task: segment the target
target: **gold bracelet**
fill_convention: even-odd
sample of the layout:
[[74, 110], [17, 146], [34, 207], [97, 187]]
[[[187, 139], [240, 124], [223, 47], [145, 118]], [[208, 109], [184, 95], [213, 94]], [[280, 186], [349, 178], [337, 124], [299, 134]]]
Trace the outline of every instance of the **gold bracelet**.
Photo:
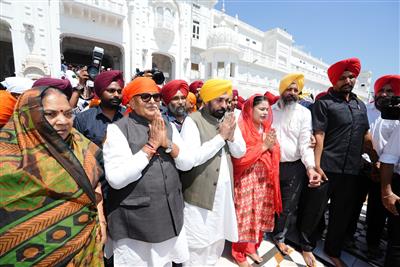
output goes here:
[[381, 197], [384, 199], [386, 199], [394, 195], [394, 193], [391, 193], [391, 194], [384, 196]]

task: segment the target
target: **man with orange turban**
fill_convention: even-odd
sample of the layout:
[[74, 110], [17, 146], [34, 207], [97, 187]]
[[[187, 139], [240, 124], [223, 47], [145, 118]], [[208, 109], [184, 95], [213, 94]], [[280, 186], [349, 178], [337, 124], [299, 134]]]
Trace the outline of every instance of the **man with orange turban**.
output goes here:
[[358, 180], [363, 150], [367, 149], [373, 162], [377, 162], [377, 157], [372, 148], [371, 138], [368, 131], [369, 127], [366, 109], [365, 105], [352, 91], [361, 68], [360, 61], [355, 57], [337, 62], [328, 68], [328, 76], [333, 86], [331, 90], [314, 103], [312, 111], [313, 119], [313, 129], [316, 140], [315, 153], [316, 170], [321, 175], [322, 181], [318, 187], [305, 187], [305, 199], [300, 219], [300, 241], [303, 251], [303, 257], [308, 265], [314, 264], [315, 259], [312, 253], [316, 240], [313, 239], [313, 235], [326, 207], [328, 199], [330, 198], [328, 231], [325, 242], [325, 252], [336, 266], [345, 266], [340, 257], [347, 229], [354, 213], [357, 200]]
[[191, 113], [197, 111], [196, 102], [197, 104], [197, 99], [195, 95], [191, 92], [189, 92], [187, 97], [186, 100], [186, 110], [189, 115]]
[[[374, 147], [376, 150], [379, 156], [381, 156], [387, 145], [387, 143], [393, 134], [394, 129], [400, 124], [400, 120], [392, 120], [382, 119], [381, 112], [384, 107], [382, 104], [388, 101], [392, 96], [400, 96], [400, 75], [385, 75], [376, 80], [374, 87], [374, 102], [368, 104], [367, 107], [368, 118]], [[380, 251], [379, 247], [381, 238], [388, 214], [383, 205], [388, 198], [384, 198], [382, 203], [381, 185], [379, 177], [376, 179], [371, 180], [368, 184], [369, 189], [368, 194], [367, 217], [366, 219], [367, 225], [367, 233], [366, 238], [369, 252], [371, 256], [378, 255]], [[395, 170], [400, 170], [399, 164], [395, 165]], [[390, 188], [385, 195], [389, 195], [391, 192]], [[395, 234], [388, 233], [390, 237], [395, 236]], [[386, 185], [390, 187], [390, 183]]]
[[3, 90], [0, 90], [0, 104], [1, 102], [0, 109], [0, 128], [4, 126], [8, 121], [12, 115], [14, 110], [14, 107], [17, 101], [17, 99], [13, 97], [11, 93], [7, 91]]
[[168, 119], [171, 123], [174, 123], [180, 133], [182, 124], [187, 114], [186, 111], [186, 98], [189, 91], [189, 87], [187, 83], [183, 80], [172, 80], [163, 86], [161, 90], [161, 94], [163, 102], [167, 108], [165, 114]]
[[203, 85], [204, 84], [203, 81], [199, 80], [195, 80], [197, 81], [192, 82], [189, 87], [189, 91], [196, 95], [197, 100], [197, 104], [196, 105], [198, 110], [201, 109], [203, 102], [201, 98], [199, 93], [201, 88]]
[[132, 110], [128, 115], [107, 127], [107, 136], [103, 147], [104, 163], [106, 178], [111, 187], [108, 193], [108, 228], [113, 244], [115, 266], [165, 266], [186, 261], [189, 256], [185, 229], [183, 225], [183, 213], [184, 203], [182, 193], [182, 187], [178, 170], [187, 171], [192, 168], [194, 158], [186, 148], [175, 126], [163, 118], [159, 110], [161, 97], [158, 87], [153, 79], [145, 77], [137, 77], [126, 86], [123, 91], [123, 97], [125, 104], [129, 103]]
[[190, 151], [195, 151], [192, 156], [195, 160], [194, 167], [190, 171], [183, 173], [181, 177], [185, 202], [185, 215], [184, 222], [188, 237], [188, 242], [190, 254], [190, 258], [186, 265], [191, 266], [208, 266], [216, 264], [223, 251], [225, 240], [237, 242], [238, 238], [238, 231], [232, 189], [232, 166], [230, 157], [240, 158], [245, 154], [246, 146], [239, 128], [232, 112], [225, 112], [232, 93], [232, 82], [225, 80], [213, 79], [205, 82], [200, 91], [200, 96], [204, 103], [204, 107], [200, 110], [189, 115], [185, 120], [182, 127], [181, 135]]
[[281, 253], [285, 255], [289, 254], [289, 248], [285, 243], [286, 235], [291, 228], [292, 217], [297, 213], [297, 209], [301, 193], [306, 184], [310, 186], [316, 186], [314, 181], [320, 181], [320, 175], [316, 172], [315, 167], [314, 151], [311, 146], [312, 128], [312, 123], [311, 112], [306, 108], [298, 103], [299, 99], [299, 95], [304, 86], [304, 75], [300, 73], [290, 73], [282, 78], [279, 86], [280, 98], [276, 104], [272, 106], [273, 120], [272, 128], [276, 130], [277, 139], [280, 145], [280, 187], [282, 199], [282, 213], [276, 217], [274, 230], [271, 234], [273, 241]]

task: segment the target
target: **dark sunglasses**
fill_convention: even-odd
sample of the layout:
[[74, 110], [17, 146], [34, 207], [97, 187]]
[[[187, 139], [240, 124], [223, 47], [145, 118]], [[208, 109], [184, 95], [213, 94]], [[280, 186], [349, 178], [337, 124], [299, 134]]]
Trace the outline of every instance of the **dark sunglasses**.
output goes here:
[[140, 96], [142, 101], [145, 102], [149, 102], [152, 97], [155, 102], [159, 102], [161, 99], [161, 95], [160, 93], [152, 94], [147, 93], [144, 93], [137, 95]]

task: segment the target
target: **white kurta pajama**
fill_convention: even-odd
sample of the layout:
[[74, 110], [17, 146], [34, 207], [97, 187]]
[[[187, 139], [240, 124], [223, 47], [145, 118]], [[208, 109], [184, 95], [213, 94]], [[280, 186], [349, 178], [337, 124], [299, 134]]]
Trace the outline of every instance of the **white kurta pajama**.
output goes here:
[[[213, 206], [213, 210], [208, 210], [185, 202], [184, 217], [184, 226], [186, 230], [190, 254], [190, 261], [183, 263], [188, 266], [198, 266], [215, 265], [222, 253], [224, 246], [225, 239], [234, 242], [238, 241], [238, 231], [232, 189], [233, 187], [228, 164], [226, 153], [224, 149], [225, 141], [218, 133], [213, 139], [201, 144], [199, 131], [194, 121], [189, 117], [187, 117], [182, 127], [181, 134], [182, 138], [192, 153], [194, 160], [194, 167], [201, 165], [216, 155], [216, 153], [222, 149], [221, 161], [219, 174]], [[246, 148], [245, 142], [240, 131], [239, 127], [236, 127], [233, 142], [227, 142], [232, 157], [239, 158], [245, 154]]]
[[[117, 240], [111, 240], [109, 241], [113, 247], [114, 257], [114, 266], [171, 266], [173, 261], [177, 263], [181, 263], [188, 260], [189, 256], [185, 230], [184, 226], [178, 236], [159, 243], [150, 243], [128, 238]], [[103, 147], [103, 152], [106, 178], [112, 188], [118, 189], [122, 188], [133, 182], [141, 178], [141, 172], [149, 163], [146, 153], [141, 150], [133, 155], [127, 140], [117, 125], [109, 124], [107, 130], [107, 138]], [[171, 124], [173, 131], [172, 140], [180, 149], [178, 157], [174, 159], [177, 168], [183, 170], [189, 170], [193, 165], [193, 159], [190, 155], [188, 150], [186, 150], [182, 140], [175, 126]]]

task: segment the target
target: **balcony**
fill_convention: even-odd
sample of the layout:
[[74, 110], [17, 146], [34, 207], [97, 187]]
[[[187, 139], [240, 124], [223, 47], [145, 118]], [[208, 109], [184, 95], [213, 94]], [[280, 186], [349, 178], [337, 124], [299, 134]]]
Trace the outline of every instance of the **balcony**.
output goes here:
[[124, 18], [126, 11], [124, 7], [126, 1], [120, 0], [63, 0], [62, 2], [64, 7], [68, 10], [75, 9], [84, 11], [86, 9], [91, 11], [100, 13], [105, 15], [112, 16], [116, 17], [120, 19]]

